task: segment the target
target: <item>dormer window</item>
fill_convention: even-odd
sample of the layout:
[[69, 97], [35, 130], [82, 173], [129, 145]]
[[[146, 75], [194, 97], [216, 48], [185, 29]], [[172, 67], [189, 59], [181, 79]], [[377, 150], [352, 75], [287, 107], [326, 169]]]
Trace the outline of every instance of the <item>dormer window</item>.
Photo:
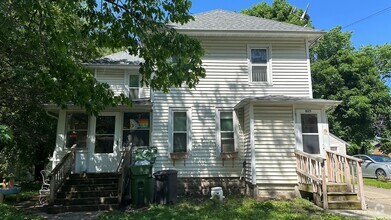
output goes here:
[[250, 83], [259, 84], [271, 84], [271, 71], [269, 65], [270, 56], [269, 53], [269, 47], [260, 47], [250, 46], [249, 45], [248, 50], [249, 70], [249, 79]]

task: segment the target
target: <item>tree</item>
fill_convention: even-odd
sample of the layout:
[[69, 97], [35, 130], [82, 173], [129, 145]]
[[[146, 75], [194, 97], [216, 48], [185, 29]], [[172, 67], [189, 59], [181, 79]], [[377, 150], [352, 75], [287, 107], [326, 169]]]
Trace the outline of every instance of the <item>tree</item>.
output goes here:
[[329, 113], [330, 131], [351, 143], [351, 147], [350, 152], [366, 152], [370, 149], [371, 143], [375, 137], [388, 137], [390, 129], [389, 121], [391, 120], [391, 100], [390, 91], [382, 77], [385, 71], [391, 70], [379, 65], [379, 60], [384, 59], [374, 55], [384, 50], [382, 46], [372, 47], [365, 47], [355, 51], [350, 41], [351, 33], [342, 31], [340, 26], [329, 31], [316, 45], [311, 51], [311, 64], [314, 98], [320, 98], [338, 100], [342, 100], [342, 104]]
[[[380, 140], [383, 152], [391, 152], [391, 109], [390, 90], [385, 84], [384, 79], [391, 77], [391, 45], [387, 44], [380, 46], [368, 46], [357, 50], [352, 46], [351, 39], [352, 33], [348, 32], [342, 32], [340, 26], [330, 30], [322, 39], [318, 41], [315, 47], [311, 49], [311, 66], [314, 98], [319, 98], [337, 100], [342, 100], [342, 104], [335, 109], [328, 112], [329, 118], [329, 123], [331, 132], [351, 143], [350, 148], [351, 153], [358, 151], [366, 152], [370, 147], [374, 139]], [[308, 15], [302, 20], [298, 19], [302, 14], [303, 10], [297, 9], [283, 0], [274, 0], [273, 4], [270, 6], [263, 2], [241, 12], [246, 14], [303, 26], [311, 26], [311, 21]]]
[[248, 9], [242, 10], [241, 13], [253, 16], [284, 22], [297, 25], [302, 26], [312, 27], [311, 20], [308, 14], [306, 13], [301, 9], [297, 8], [290, 4], [285, 0], [274, 0], [270, 7], [266, 2], [262, 2], [255, 5]]
[[[97, 82], [91, 72], [82, 64], [99, 57], [102, 48], [126, 48], [130, 54], [141, 56], [145, 60], [140, 65], [141, 80], [153, 89], [168, 92], [171, 86], [180, 87], [184, 81], [189, 88], [195, 87], [199, 78], [205, 76], [201, 58], [203, 51], [199, 42], [187, 36], [178, 33], [168, 25], [170, 22], [182, 24], [192, 19], [188, 12], [192, 2], [186, 0], [144, 1], [82, 0], [69, 1], [65, 0], [50, 1], [42, 0], [27, 0], [19, 1], [5, 0], [0, 3], [0, 125], [9, 127], [14, 135], [13, 143], [1, 144], [1, 156], [11, 158], [22, 158], [27, 155], [34, 154], [40, 155], [41, 147], [45, 148], [43, 156], [48, 154], [54, 145], [51, 136], [55, 121], [46, 115], [41, 105], [45, 103], [54, 103], [64, 108], [70, 103], [83, 108], [89, 113], [96, 114], [109, 106], [115, 106], [119, 104], [131, 104], [130, 100], [123, 95], [116, 97], [107, 84]], [[29, 163], [36, 160], [32, 157], [19, 161]]]

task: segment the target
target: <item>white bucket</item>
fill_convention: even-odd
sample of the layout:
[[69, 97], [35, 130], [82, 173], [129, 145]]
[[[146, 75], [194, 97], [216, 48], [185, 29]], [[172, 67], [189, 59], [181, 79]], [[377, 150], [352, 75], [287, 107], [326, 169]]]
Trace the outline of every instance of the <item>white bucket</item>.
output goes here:
[[224, 201], [222, 200], [226, 197], [223, 196], [223, 192], [222, 187], [212, 187], [211, 190], [211, 199], [219, 199], [217, 200]]

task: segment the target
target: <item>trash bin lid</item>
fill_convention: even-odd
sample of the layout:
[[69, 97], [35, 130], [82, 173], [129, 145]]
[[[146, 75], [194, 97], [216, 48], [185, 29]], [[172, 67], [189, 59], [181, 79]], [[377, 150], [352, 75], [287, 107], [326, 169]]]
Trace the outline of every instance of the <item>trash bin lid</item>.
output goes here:
[[176, 170], [162, 170], [158, 171], [152, 174], [155, 176], [160, 176], [164, 175], [177, 174], [178, 171]]

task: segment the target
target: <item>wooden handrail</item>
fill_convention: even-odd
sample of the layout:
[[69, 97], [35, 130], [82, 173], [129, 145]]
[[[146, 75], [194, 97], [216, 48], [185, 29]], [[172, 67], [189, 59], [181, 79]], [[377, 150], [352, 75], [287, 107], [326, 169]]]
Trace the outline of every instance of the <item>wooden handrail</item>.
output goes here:
[[360, 159], [352, 156], [346, 155], [344, 155], [334, 151], [326, 150], [324, 150], [328, 153], [331, 153], [336, 155], [339, 156], [344, 157], [348, 159], [356, 161], [361, 163], [363, 161]]
[[357, 195], [360, 200], [362, 209], [364, 210], [366, 209], [364, 192], [363, 187], [363, 179], [361, 167], [362, 160], [351, 156], [345, 155], [340, 154], [333, 151], [326, 150], [326, 158], [328, 177], [328, 182], [338, 183], [347, 185], [348, 191], [352, 192], [357, 193]]
[[[318, 205], [323, 206], [324, 210], [328, 208], [327, 197], [327, 191], [325, 169], [325, 161], [326, 159], [319, 156], [308, 154], [302, 151], [296, 150], [295, 152], [297, 165], [296, 170], [297, 171], [299, 184], [308, 184], [312, 185], [313, 193], [314, 191], [314, 199]], [[320, 203], [323, 197], [323, 204]]]
[[[314, 194], [319, 200], [317, 204], [325, 209], [328, 209], [327, 192], [327, 183], [329, 182], [346, 185], [348, 191], [357, 193], [358, 198], [361, 203], [361, 207], [364, 211], [366, 208], [363, 187], [363, 181], [361, 167], [362, 160], [354, 157], [337, 153], [332, 151], [326, 150], [326, 157], [324, 158], [314, 155], [308, 154], [297, 149], [295, 152], [297, 165], [297, 171], [299, 184], [312, 184]], [[323, 200], [323, 204], [319, 204], [321, 200]]]
[[122, 202], [122, 198], [127, 187], [129, 182], [129, 167], [131, 155], [129, 149], [125, 148], [125, 149], [122, 154], [121, 159], [118, 166], [117, 171], [118, 175], [119, 173], [118, 182], [118, 203], [121, 204]]
[[50, 193], [49, 204], [53, 204], [56, 196], [57, 192], [71, 172], [73, 171], [75, 162], [75, 154], [76, 144], [72, 146], [70, 151], [66, 154], [56, 166], [50, 173], [49, 175], [50, 179]]
[[301, 155], [309, 158], [316, 161], [321, 162], [325, 160], [325, 158], [323, 158], [323, 157], [310, 154], [304, 152], [296, 149], [295, 152], [295, 154]]

